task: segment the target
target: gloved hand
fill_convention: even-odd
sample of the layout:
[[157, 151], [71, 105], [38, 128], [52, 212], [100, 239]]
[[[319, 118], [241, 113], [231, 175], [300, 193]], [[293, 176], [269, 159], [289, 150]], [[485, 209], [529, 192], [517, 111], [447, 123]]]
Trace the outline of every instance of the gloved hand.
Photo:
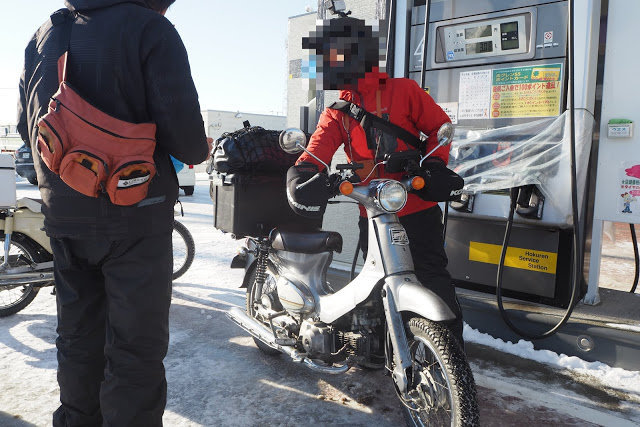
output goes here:
[[421, 198], [426, 201], [440, 202], [445, 201], [458, 200], [461, 195], [461, 191], [464, 186], [464, 180], [457, 174], [448, 168], [443, 160], [436, 157], [425, 159], [420, 169], [420, 174], [425, 180], [425, 184], [424, 188], [414, 192]]
[[327, 202], [330, 196], [329, 191], [330, 187], [328, 177], [326, 173], [318, 172], [318, 168], [315, 164], [309, 163], [301, 163], [301, 164], [290, 167], [287, 173], [287, 198], [290, 206], [295, 213], [302, 216], [315, 219], [322, 218], [327, 206]]

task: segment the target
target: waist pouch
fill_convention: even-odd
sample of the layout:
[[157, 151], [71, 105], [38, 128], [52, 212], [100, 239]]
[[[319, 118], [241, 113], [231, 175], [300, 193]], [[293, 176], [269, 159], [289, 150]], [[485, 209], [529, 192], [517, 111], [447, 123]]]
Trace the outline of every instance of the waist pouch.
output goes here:
[[106, 193], [113, 204], [125, 206], [136, 204], [146, 197], [150, 182], [157, 172], [153, 159], [155, 144], [156, 125], [152, 123], [135, 124], [117, 119], [101, 111], [85, 100], [73, 90], [65, 80], [67, 52], [57, 61], [60, 83], [58, 92], [52, 97], [47, 112], [38, 122], [37, 149], [45, 165], [56, 174], [71, 188], [89, 197], [97, 197], [102, 193]]

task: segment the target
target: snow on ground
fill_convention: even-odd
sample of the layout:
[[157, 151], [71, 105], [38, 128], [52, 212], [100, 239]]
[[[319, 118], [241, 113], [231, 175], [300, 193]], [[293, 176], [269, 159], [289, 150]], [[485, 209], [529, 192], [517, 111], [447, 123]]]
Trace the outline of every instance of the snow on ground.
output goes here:
[[[244, 290], [238, 288], [244, 271], [229, 269], [229, 263], [241, 243], [214, 229], [206, 175], [199, 173], [195, 196], [183, 198], [185, 217], [178, 219], [190, 229], [196, 244], [196, 258], [188, 272], [174, 283], [171, 317], [171, 338], [169, 352], [165, 360], [168, 384], [168, 400], [164, 420], [167, 426], [213, 426], [312, 425], [397, 426], [404, 422], [390, 380], [379, 371], [353, 369], [341, 376], [320, 375], [287, 361], [285, 356], [267, 357], [257, 350], [251, 338], [229, 322], [224, 313], [232, 306], [244, 306]], [[466, 327], [465, 332], [469, 360], [477, 383], [482, 425], [493, 426], [527, 424], [536, 425], [613, 426], [640, 425], [640, 391], [638, 387], [638, 372], [629, 372], [533, 349], [530, 343], [522, 341], [516, 344], [502, 342]], [[59, 404], [56, 379], [55, 328], [55, 298], [50, 295], [50, 288], [44, 288], [28, 307], [16, 315], [0, 320], [0, 426], [50, 426], [51, 414]], [[19, 196], [38, 197], [37, 189], [22, 180], [18, 183]]]
[[560, 354], [547, 350], [536, 350], [531, 341], [521, 340], [514, 344], [478, 331], [465, 324], [463, 336], [466, 342], [481, 344], [494, 348], [500, 351], [549, 365], [560, 369], [564, 369], [592, 377], [605, 386], [626, 392], [640, 395], [640, 371], [629, 371], [619, 368], [615, 368], [599, 362], [587, 362], [577, 357]]

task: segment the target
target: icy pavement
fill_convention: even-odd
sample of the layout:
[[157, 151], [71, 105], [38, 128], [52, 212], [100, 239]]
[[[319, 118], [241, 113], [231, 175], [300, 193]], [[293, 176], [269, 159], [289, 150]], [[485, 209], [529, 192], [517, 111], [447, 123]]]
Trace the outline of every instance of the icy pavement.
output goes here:
[[[205, 175], [198, 175], [198, 183], [194, 197], [183, 197], [185, 216], [179, 220], [189, 227], [196, 244], [196, 258], [190, 270], [174, 284], [171, 318], [171, 345], [165, 362], [169, 387], [167, 408], [164, 419], [166, 426], [291, 426], [306, 425], [401, 426], [403, 421], [390, 379], [380, 371], [352, 370], [341, 376], [323, 376], [288, 362], [284, 356], [268, 357], [259, 352], [251, 339], [227, 320], [223, 313], [231, 306], [244, 306], [244, 290], [236, 288], [242, 277], [242, 270], [229, 270], [228, 265], [240, 243], [212, 228], [212, 209]], [[482, 426], [523, 425], [640, 426], [640, 394], [637, 381], [640, 374], [574, 360], [566, 361], [560, 356], [530, 349], [527, 343], [507, 344], [467, 329], [465, 334], [469, 359], [477, 383]], [[0, 319], [0, 426], [50, 425], [51, 414], [58, 405], [58, 393], [55, 375], [55, 300], [46, 287], [25, 310], [9, 318]], [[19, 181], [19, 195], [37, 197], [37, 190], [24, 181]]]

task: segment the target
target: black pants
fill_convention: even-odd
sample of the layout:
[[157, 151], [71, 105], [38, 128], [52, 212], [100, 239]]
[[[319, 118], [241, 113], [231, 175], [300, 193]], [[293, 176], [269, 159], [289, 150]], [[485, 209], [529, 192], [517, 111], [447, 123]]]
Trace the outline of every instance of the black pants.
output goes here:
[[[451, 277], [447, 269], [448, 260], [444, 248], [442, 218], [442, 211], [437, 205], [429, 209], [412, 214], [403, 216], [399, 218], [408, 235], [410, 248], [417, 278], [420, 282], [438, 295], [446, 303], [456, 316], [456, 320], [447, 324], [463, 347], [464, 345], [462, 334], [463, 330], [462, 313], [455, 294], [455, 288], [451, 281]], [[367, 218], [360, 217], [358, 223], [360, 231], [360, 246], [366, 259], [368, 244], [368, 223]]]
[[93, 240], [51, 239], [54, 258], [58, 316], [58, 337], [56, 341], [61, 405], [53, 416], [53, 426], [161, 426], [166, 399], [166, 382], [163, 361], [168, 348], [169, 336], [168, 318], [171, 295], [172, 255], [171, 232], [155, 236], [115, 241], [100, 238]]

